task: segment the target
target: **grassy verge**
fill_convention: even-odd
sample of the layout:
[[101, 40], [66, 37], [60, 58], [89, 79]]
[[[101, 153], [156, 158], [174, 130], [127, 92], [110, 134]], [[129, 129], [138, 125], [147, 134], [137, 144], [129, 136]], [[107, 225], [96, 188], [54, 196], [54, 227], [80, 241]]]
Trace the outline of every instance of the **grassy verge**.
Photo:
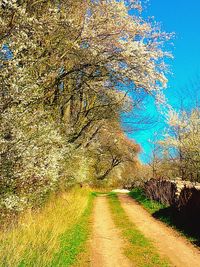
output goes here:
[[[77, 257], [80, 253], [83, 258], [83, 254], [87, 254], [87, 246], [85, 246], [89, 236], [90, 232], [90, 228], [89, 224], [90, 220], [90, 216], [92, 211], [93, 201], [92, 201], [95, 196], [94, 194], [91, 194], [89, 198], [88, 206], [87, 207], [78, 221], [73, 227], [73, 228], [63, 234], [61, 238], [61, 245], [60, 249], [56, 255], [55, 255], [53, 260], [51, 266], [60, 266], [58, 267], [65, 266], [71, 266], [75, 264], [76, 264], [77, 258]], [[79, 261], [79, 265], [82, 265], [80, 256], [78, 260]]]
[[152, 214], [161, 209], [166, 208], [166, 206], [158, 202], [151, 200], [147, 198], [146, 197], [142, 189], [136, 188], [129, 193], [129, 195], [141, 204], [146, 209]]
[[[160, 213], [160, 214], [158, 219], [163, 222], [171, 226], [173, 226], [172, 222], [169, 215], [169, 206], [164, 205], [156, 201], [151, 200], [146, 197], [142, 189], [138, 188], [134, 188], [129, 194], [129, 195], [142, 205], [151, 215], [154, 215], [159, 214], [160, 211], [163, 210], [168, 212]], [[156, 217], [155, 215], [154, 217]]]
[[163, 222], [177, 231], [182, 235], [186, 237], [191, 243], [199, 247], [200, 247], [200, 234], [199, 227], [194, 226], [190, 220], [190, 218], [188, 221], [179, 216], [178, 212], [172, 207], [168, 206], [166, 206], [158, 202], [150, 200], [151, 199], [146, 198], [146, 197], [142, 189], [136, 188], [129, 193], [129, 195], [141, 204], [149, 213], [153, 215], [153, 217]]
[[161, 258], [156, 250], [152, 244], [151, 241], [146, 238], [129, 219], [125, 212], [121, 206], [120, 202], [116, 194], [112, 193], [109, 196], [109, 201], [112, 214], [116, 226], [120, 229], [123, 236], [126, 241], [125, 254], [137, 267], [164, 267], [171, 266], [166, 259]]
[[27, 212], [20, 221], [17, 227], [7, 232], [0, 232], [0, 266], [15, 267], [20, 267], [25, 266], [29, 267], [34, 266], [42, 267], [57, 266], [61, 267], [74, 265], [79, 258], [79, 253], [85, 253], [84, 248], [86, 245], [90, 230], [90, 216], [92, 209], [92, 205], [94, 196], [87, 189], [75, 189], [58, 196], [52, 197], [48, 204], [39, 212]]

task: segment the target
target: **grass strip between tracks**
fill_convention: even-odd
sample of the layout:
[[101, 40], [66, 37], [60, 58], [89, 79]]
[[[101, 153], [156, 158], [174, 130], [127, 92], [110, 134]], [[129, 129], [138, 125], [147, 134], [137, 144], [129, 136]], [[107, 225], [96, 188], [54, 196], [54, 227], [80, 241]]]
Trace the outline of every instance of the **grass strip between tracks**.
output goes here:
[[161, 257], [157, 251], [154, 247], [151, 241], [145, 237], [129, 219], [121, 205], [116, 193], [110, 193], [108, 195], [110, 207], [112, 214], [113, 219], [116, 225], [121, 231], [122, 235], [126, 241], [124, 249], [126, 256], [133, 262], [135, 266], [142, 267], [146, 266], [151, 267], [164, 267], [171, 266], [167, 259]]

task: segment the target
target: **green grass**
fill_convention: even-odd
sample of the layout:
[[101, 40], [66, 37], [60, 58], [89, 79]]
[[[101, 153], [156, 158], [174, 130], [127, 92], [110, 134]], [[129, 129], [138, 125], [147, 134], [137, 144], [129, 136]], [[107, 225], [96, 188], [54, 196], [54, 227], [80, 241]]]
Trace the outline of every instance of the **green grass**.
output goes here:
[[[85, 262], [88, 261], [89, 255], [89, 246], [88, 241], [90, 236], [92, 212], [93, 206], [93, 201], [95, 197], [95, 194], [89, 193], [87, 195], [87, 203], [85, 207], [78, 217], [71, 225], [71, 227], [69, 227], [59, 235], [56, 242], [58, 246], [54, 246], [49, 257], [49, 261], [46, 259], [48, 254], [47, 247], [46, 243], [38, 243], [37, 247], [32, 249], [31, 258], [29, 254], [31, 249], [30, 244], [27, 248], [20, 263], [14, 266], [23, 267], [33, 267], [39, 266], [44, 267], [49, 266], [53, 267], [82, 266], [86, 266]], [[70, 207], [67, 214], [66, 212], [65, 216], [70, 216], [67, 219], [62, 217], [63, 212], [61, 209], [60, 217], [57, 217], [58, 222], [60, 220], [60, 224], [62, 225], [64, 221], [67, 225], [67, 221], [74, 215], [70, 213]], [[51, 236], [55, 226], [53, 223], [52, 226], [49, 230], [49, 234], [44, 231], [42, 234]], [[74, 199], [75, 204], [78, 200], [81, 207], [81, 203], [82, 199], [79, 199], [77, 195], [77, 199]], [[79, 210], [78, 205], [75, 209]], [[66, 207], [62, 207], [63, 210]], [[52, 210], [52, 214], [55, 212]], [[46, 239], [44, 237], [44, 242]], [[57, 204], [55, 208], [56, 210]], [[43, 257], [41, 256], [43, 253]], [[52, 240], [53, 243], [53, 237]]]
[[89, 189], [85, 188], [71, 188], [70, 190], [57, 194], [53, 194], [45, 206], [38, 210], [28, 210], [19, 217], [17, 224], [10, 229], [0, 230], [0, 266], [5, 267], [23, 267], [21, 266], [32, 267], [68, 266], [74, 263], [78, 260], [83, 249], [81, 247], [86, 247], [90, 229], [90, 214], [92, 210], [92, 201], [94, 197]]
[[156, 201], [151, 200], [147, 198], [146, 197], [142, 189], [138, 188], [134, 188], [129, 194], [129, 195], [141, 204], [146, 209], [152, 214], [160, 210], [161, 209], [166, 208], [167, 206], [160, 203]]
[[196, 233], [194, 227], [191, 225], [187, 225], [182, 219], [177, 216], [176, 212], [172, 207], [164, 205], [156, 201], [151, 200], [146, 197], [143, 190], [139, 188], [135, 188], [128, 194], [133, 198], [139, 203], [151, 214], [157, 219], [161, 221], [180, 233], [181, 235], [185, 237], [192, 243], [199, 246], [200, 242], [199, 233], [200, 232]]
[[[81, 263], [81, 258], [78, 256], [89, 253], [88, 252], [87, 240], [89, 239], [91, 227], [91, 217], [93, 205], [93, 200], [95, 196], [96, 195], [91, 193], [88, 203], [87, 207], [78, 221], [71, 229], [62, 235], [60, 240], [61, 244], [60, 245], [60, 249], [56, 255], [54, 257], [51, 266], [53, 267], [55, 266], [64, 267], [75, 265], [78, 260], [78, 265], [80, 266], [84, 263]], [[83, 257], [83, 260], [85, 260], [85, 257]]]
[[[148, 199], [145, 195], [144, 191], [142, 189], [138, 188], [135, 188], [128, 194], [133, 198], [139, 203], [152, 215], [156, 213], [169, 207], [156, 201]], [[170, 216], [167, 214], [164, 213], [160, 214], [158, 219], [163, 222], [170, 226], [174, 226], [173, 225], [171, 221]]]
[[116, 225], [121, 231], [122, 235], [125, 240], [125, 244], [124, 251], [126, 256], [133, 262], [135, 266], [140, 267], [164, 267], [171, 266], [167, 260], [168, 259], [161, 258], [156, 250], [150, 240], [145, 237], [129, 219], [125, 212], [121, 206], [120, 201], [115, 193], [108, 194], [109, 202], [113, 218]]
[[91, 193], [93, 194], [91, 195], [96, 196], [107, 195], [109, 193], [105, 191], [106, 192], [96, 191]]

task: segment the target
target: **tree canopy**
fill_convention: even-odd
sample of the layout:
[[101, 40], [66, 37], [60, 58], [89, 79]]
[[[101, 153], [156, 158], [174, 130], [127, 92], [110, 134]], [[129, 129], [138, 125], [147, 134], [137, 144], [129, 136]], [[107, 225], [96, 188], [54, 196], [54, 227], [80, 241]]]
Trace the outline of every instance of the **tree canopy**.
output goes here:
[[[147, 94], [155, 94], [159, 96], [166, 83], [164, 58], [170, 55], [163, 50], [162, 45], [170, 37], [165, 33], [161, 32], [157, 25], [143, 20], [140, 14], [141, 6], [137, 1], [124, 1], [110, 0], [104, 1], [74, 0], [46, 1], [14, 0], [10, 1], [0, 0], [0, 11], [0, 84], [1, 98], [0, 117], [1, 125], [0, 142], [1, 164], [1, 184], [2, 206], [12, 209], [21, 209], [22, 206], [44, 198], [49, 192], [64, 184], [79, 180], [76, 168], [69, 170], [72, 165], [76, 166], [79, 161], [78, 168], [84, 170], [82, 180], [92, 177], [104, 180], [113, 168], [124, 162], [136, 160], [139, 148], [134, 141], [128, 141], [120, 124], [120, 113], [134, 110], [135, 104], [129, 93], [136, 95], [143, 90]], [[100, 171], [95, 166], [100, 154], [102, 167]], [[129, 15], [132, 10], [135, 15]]]

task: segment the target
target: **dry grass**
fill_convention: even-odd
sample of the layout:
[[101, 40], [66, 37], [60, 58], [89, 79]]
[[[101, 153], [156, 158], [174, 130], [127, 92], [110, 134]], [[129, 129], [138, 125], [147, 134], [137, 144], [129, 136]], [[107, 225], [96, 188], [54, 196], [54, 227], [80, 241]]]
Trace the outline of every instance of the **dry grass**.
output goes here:
[[60, 251], [60, 237], [76, 223], [87, 206], [89, 193], [89, 189], [74, 189], [69, 192], [63, 193], [59, 196], [53, 196], [43, 209], [38, 212], [29, 211], [21, 218], [17, 227], [7, 231], [8, 232], [0, 232], [0, 266], [12, 267], [19, 266], [50, 266], [54, 255]]

